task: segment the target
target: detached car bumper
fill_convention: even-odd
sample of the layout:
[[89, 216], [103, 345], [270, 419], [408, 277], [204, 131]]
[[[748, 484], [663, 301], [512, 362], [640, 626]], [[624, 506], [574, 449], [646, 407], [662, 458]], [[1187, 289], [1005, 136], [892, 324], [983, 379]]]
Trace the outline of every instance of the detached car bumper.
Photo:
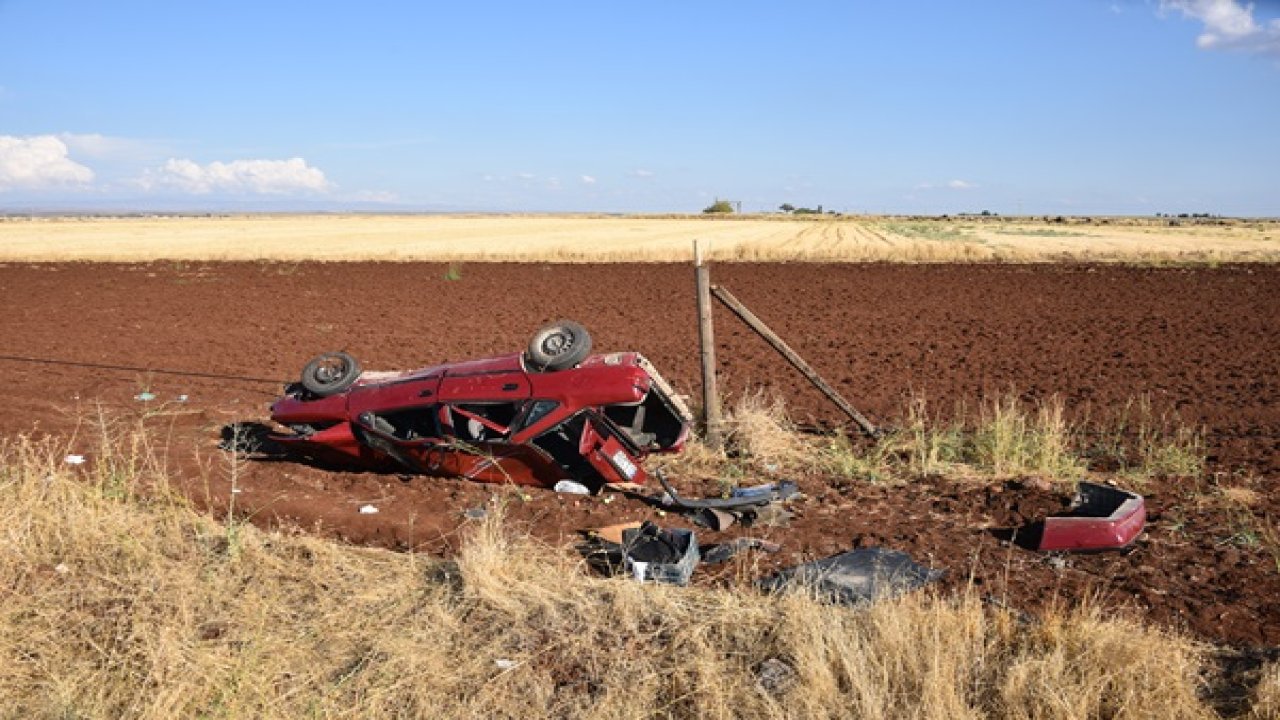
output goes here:
[[1145, 499], [1137, 494], [1098, 484], [1081, 482], [1074, 507], [1067, 515], [1045, 518], [1038, 548], [1043, 551], [1078, 551], [1122, 549], [1131, 545], [1144, 530], [1146, 517]]

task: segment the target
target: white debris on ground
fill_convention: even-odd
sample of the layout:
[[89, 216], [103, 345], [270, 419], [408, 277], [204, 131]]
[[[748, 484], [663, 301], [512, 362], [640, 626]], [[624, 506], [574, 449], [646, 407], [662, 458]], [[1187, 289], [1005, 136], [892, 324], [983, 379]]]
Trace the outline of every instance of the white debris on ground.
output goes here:
[[570, 480], [560, 480], [554, 486], [554, 491], [558, 493], [582, 495], [589, 495], [590, 491], [586, 486], [578, 482]]

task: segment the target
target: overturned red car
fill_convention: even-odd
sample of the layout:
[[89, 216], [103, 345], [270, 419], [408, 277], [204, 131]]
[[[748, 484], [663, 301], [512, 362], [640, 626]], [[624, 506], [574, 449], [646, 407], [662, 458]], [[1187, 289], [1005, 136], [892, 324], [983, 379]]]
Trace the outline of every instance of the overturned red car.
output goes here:
[[590, 334], [578, 323], [560, 320], [537, 331], [524, 353], [435, 366], [406, 372], [363, 372], [354, 357], [342, 352], [324, 353], [307, 364], [300, 382], [291, 383], [271, 408], [271, 419], [288, 430], [270, 436], [290, 453], [320, 461], [358, 467], [467, 478], [476, 481], [553, 487], [560, 480], [574, 480], [594, 490], [608, 483], [644, 482], [643, 460], [648, 454], [680, 452], [688, 437], [693, 419], [687, 407], [650, 363], [635, 351], [592, 356]]

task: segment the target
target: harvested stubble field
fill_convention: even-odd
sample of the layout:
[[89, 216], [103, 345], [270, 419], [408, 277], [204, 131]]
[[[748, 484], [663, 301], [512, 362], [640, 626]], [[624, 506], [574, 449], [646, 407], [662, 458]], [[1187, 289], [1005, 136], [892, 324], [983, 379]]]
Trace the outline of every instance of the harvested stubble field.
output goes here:
[[206, 260], [364, 260], [437, 261], [462, 260], [588, 262], [667, 262], [689, 258], [693, 237], [707, 242], [711, 260], [778, 261], [1006, 262], [1089, 261], [1172, 262], [1247, 262], [1280, 260], [1280, 222], [1267, 220], [1097, 218], [1010, 218], [967, 216], [944, 219], [876, 216], [804, 217], [761, 215], [728, 218], [697, 216], [513, 216], [385, 215], [314, 216], [269, 216], [105, 218], [0, 218], [0, 260], [38, 260], [147, 261], [157, 259]]
[[[902, 686], [863, 687], [830, 647], [821, 661], [806, 658], [806, 641], [756, 623], [763, 607], [728, 610], [699, 594], [688, 601], [750, 615], [745, 626], [690, 631], [741, 643], [744, 631], [799, 669], [805, 702], [754, 697], [741, 714], [785, 716], [798, 707], [829, 714], [861, 692], [866, 714], [953, 717], [959, 712], [1076, 717], [1208, 714], [1196, 692], [1220, 709], [1265, 711], [1280, 692], [1276, 665], [1256, 672], [1280, 639], [1280, 487], [1280, 269], [1264, 263], [1232, 266], [767, 264], [724, 263], [712, 272], [873, 417], [911, 429], [912, 398], [926, 398], [930, 423], [946, 434], [951, 417], [975, 417], [1005, 397], [1033, 411], [1060, 400], [1076, 461], [1147, 494], [1152, 515], [1147, 532], [1132, 553], [1048, 558], [1004, 542], [999, 532], [1061, 507], [1065, 486], [1025, 468], [997, 471], [938, 458], [927, 478], [876, 464], [877, 450], [827, 437], [768, 438], [777, 418], [767, 418], [764, 448], [743, 412], [737, 458], [677, 463], [676, 480], [691, 492], [714, 492], [725, 477], [748, 485], [784, 473], [797, 478], [806, 494], [790, 527], [752, 531], [783, 543], [780, 554], [752, 556], [700, 572], [700, 585], [731, 588], [778, 567], [862, 545], [893, 546], [950, 573], [940, 588], [1046, 619], [1047, 646], [1004, 646], [1015, 634], [966, 634], [969, 650], [948, 648], [947, 682], [886, 653], [886, 677], [902, 673]], [[90, 458], [83, 476], [110, 497], [128, 495], [102, 474], [130, 464], [112, 457], [112, 446], [149, 459], [145, 467], [215, 514], [398, 550], [414, 549], [461, 558], [465, 610], [508, 626], [540, 620], [571, 634], [593, 626], [527, 573], [549, 571], [526, 553], [553, 556], [583, 528], [652, 516], [644, 506], [443, 480], [328, 471], [292, 463], [230, 463], [214, 446], [223, 425], [265, 419], [267, 403], [314, 351], [343, 347], [374, 369], [404, 368], [516, 350], [542, 321], [568, 316], [588, 324], [600, 350], [640, 349], [685, 393], [696, 389], [697, 367], [690, 267], [671, 264], [166, 262], [9, 262], [0, 264], [0, 363], [7, 377], [10, 412], [0, 419], [0, 434], [54, 437], [54, 455], [74, 451]], [[534, 660], [513, 675], [513, 688], [446, 689], [435, 699], [466, 714], [500, 711], [508, 690], [535, 694], [536, 715], [589, 715], [593, 703], [636, 711], [609, 693], [620, 659], [600, 656], [557, 664], [536, 648], [548, 638], [519, 631], [504, 652]], [[686, 638], [679, 628], [625, 635], [654, 621], [628, 604], [611, 617], [624, 626], [601, 645], [657, 653], [642, 672], [674, 677], [672, 688], [642, 680], [634, 687], [658, 714], [733, 714], [733, 693], [754, 692], [726, 667], [687, 668], [662, 638]], [[785, 398], [791, 417], [807, 425], [833, 427], [840, 419], [763, 342], [716, 310], [722, 382], [736, 401], [760, 391]], [[334, 636], [348, 664], [331, 678], [292, 675], [288, 666], [261, 666], [275, 686], [334, 684], [312, 707], [329, 708], [353, 681], [364, 707], [386, 709], [392, 689], [363, 670], [395, 675], [406, 649], [371, 630]], [[278, 552], [323, 556], [320, 567], [364, 583], [392, 566], [324, 554], [339, 551], [246, 532], [228, 524], [225, 537], [246, 543], [256, 577], [292, 572]], [[197, 603], [184, 606], [194, 647], [269, 649], [281, 618], [200, 618]], [[39, 567], [6, 558], [11, 589], [70, 594], [55, 566], [74, 553], [75, 536], [49, 526]], [[1061, 616], [1059, 609], [1088, 601], [1102, 619], [1136, 614], [1153, 626], [1234, 649], [1210, 656], [1142, 631]], [[463, 541], [475, 524], [462, 511], [502, 506], [506, 530], [549, 545], [515, 550], [491, 534], [477, 547]], [[956, 615], [933, 606], [896, 609], [944, 638], [957, 623], [971, 629], [983, 613], [966, 604]], [[1193, 433], [1170, 445], [1208, 460], [1142, 469], [1132, 453], [1176, 437], [1179, 427]], [[38, 688], [76, 698], [75, 689], [47, 680], [12, 640], [6, 650]], [[364, 593], [357, 602], [405, 620], [403, 602]], [[624, 591], [580, 586], [575, 578], [561, 589], [618, 604]], [[697, 699], [684, 693], [711, 671], [727, 692]], [[147, 441], [104, 433], [98, 415], [144, 431]], [[233, 683], [249, 685], [220, 654], [207, 660]], [[218, 706], [257, 712], [247, 688]], [[822, 614], [808, 607], [785, 616], [799, 628]], [[887, 641], [901, 652], [928, 642], [908, 634]], [[964, 652], [996, 676], [966, 675]], [[1106, 670], [1105, 683], [1071, 668], [1082, 663]], [[515, 567], [478, 553], [522, 552]], [[141, 549], [125, 542], [129, 572], [138, 571]], [[474, 681], [484, 670], [469, 660], [457, 671]], [[868, 634], [858, 653], [889, 651]], [[670, 617], [682, 600], [664, 595], [658, 603]], [[718, 653], [713, 644], [696, 646], [699, 664]], [[145, 640], [151, 650], [179, 641], [167, 635]], [[747, 650], [745, 670], [764, 660]], [[158, 543], [175, 547], [190, 530]], [[1144, 675], [1168, 684], [1140, 686]], [[134, 534], [113, 526], [104, 536]]]

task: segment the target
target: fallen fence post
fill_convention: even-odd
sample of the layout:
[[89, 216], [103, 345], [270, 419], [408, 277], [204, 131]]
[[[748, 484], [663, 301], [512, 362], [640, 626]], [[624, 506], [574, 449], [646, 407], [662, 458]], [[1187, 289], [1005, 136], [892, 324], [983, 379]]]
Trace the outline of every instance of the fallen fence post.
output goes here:
[[709, 270], [703, 261], [702, 248], [695, 239], [694, 246], [695, 280], [697, 296], [697, 309], [699, 325], [699, 340], [702, 375], [703, 405], [707, 445], [716, 450], [720, 449], [723, 443], [722, 428], [722, 415], [716, 377], [716, 365]]
[[720, 286], [712, 286], [711, 291], [715, 297], [733, 312], [772, 346], [813, 384], [820, 391], [847, 415], [869, 436], [874, 436], [878, 433], [875, 426], [827, 383], [809, 364], [728, 290]]

